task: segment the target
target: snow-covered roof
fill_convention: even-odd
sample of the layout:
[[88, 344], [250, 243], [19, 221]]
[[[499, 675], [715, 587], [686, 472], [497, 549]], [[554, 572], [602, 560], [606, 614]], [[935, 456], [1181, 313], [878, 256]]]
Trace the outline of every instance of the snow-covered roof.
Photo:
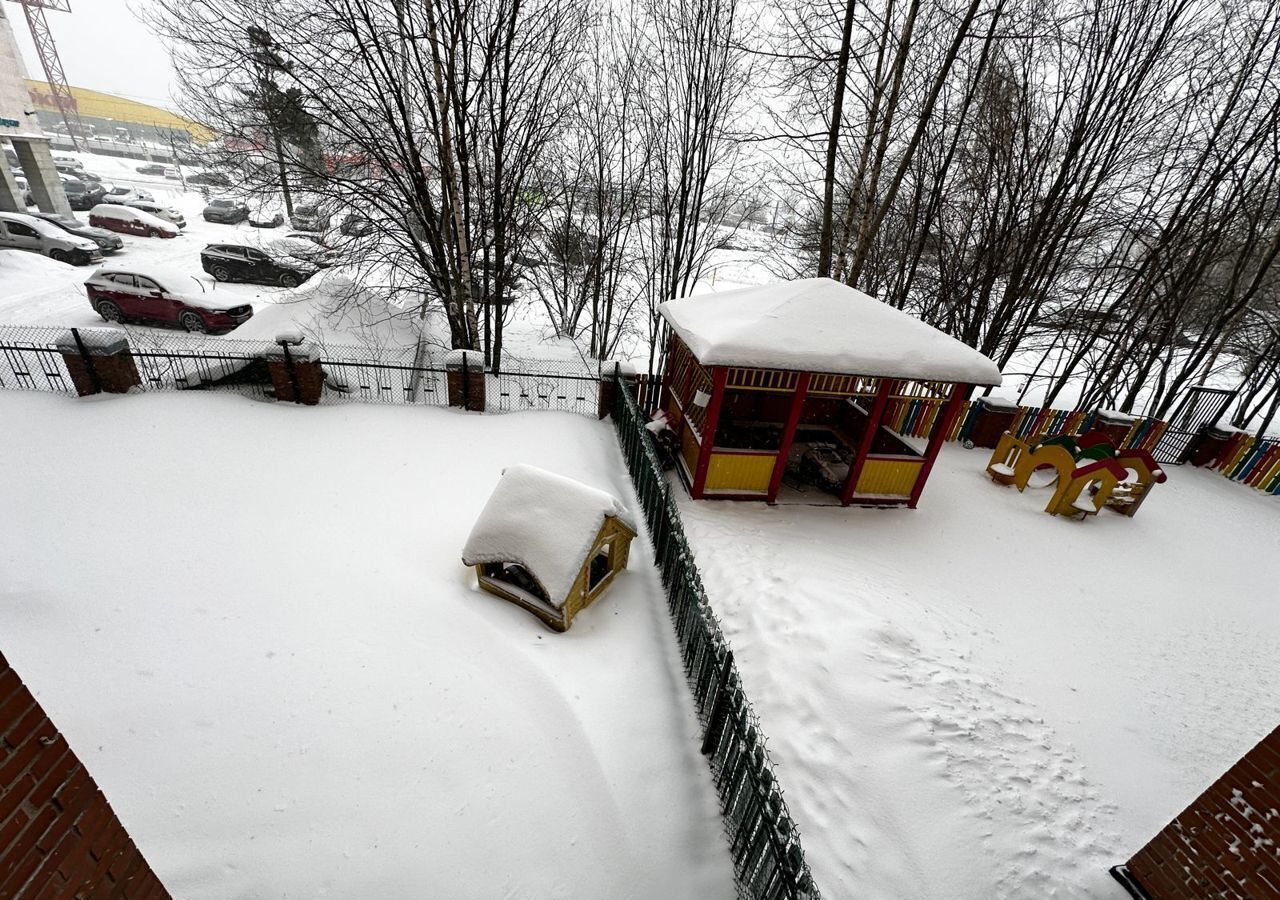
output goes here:
[[518, 563], [540, 582], [554, 607], [562, 607], [607, 516], [616, 517], [632, 531], [637, 531], [624, 505], [612, 495], [574, 480], [527, 464], [508, 466], [474, 525], [463, 551], [463, 561], [467, 566], [501, 562]]
[[1002, 381], [998, 366], [983, 354], [912, 316], [832, 279], [813, 278], [681, 298], [661, 304], [660, 312], [703, 365], [722, 365], [997, 385]]

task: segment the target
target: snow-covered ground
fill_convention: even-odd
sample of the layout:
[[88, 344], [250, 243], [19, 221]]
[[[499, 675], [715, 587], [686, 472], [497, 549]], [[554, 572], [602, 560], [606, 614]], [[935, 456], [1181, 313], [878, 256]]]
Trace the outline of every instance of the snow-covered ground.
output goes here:
[[984, 474], [988, 453], [949, 445], [944, 450], [916, 511], [683, 501], [681, 509], [713, 607], [718, 611], [760, 718], [815, 876], [826, 896], [891, 899], [1125, 898], [1106, 869], [1125, 860], [1280, 720], [1280, 606], [1280, 532], [1275, 501], [1205, 471], [1178, 467], [1132, 520], [1105, 511], [1085, 523], [1045, 515], [1045, 493], [997, 487]]
[[566, 414], [466, 415], [444, 410], [353, 405], [307, 409], [257, 403], [229, 395], [160, 394], [83, 400], [0, 390], [6, 461], [0, 469], [0, 632], [3, 649], [75, 748], [172, 894], [184, 898], [608, 898], [716, 900], [733, 896], [731, 868], [657, 576], [642, 540], [634, 544], [629, 571], [563, 635], [553, 634], [525, 612], [477, 589], [459, 553], [503, 466], [522, 461], [572, 475], [634, 503], [609, 424]]

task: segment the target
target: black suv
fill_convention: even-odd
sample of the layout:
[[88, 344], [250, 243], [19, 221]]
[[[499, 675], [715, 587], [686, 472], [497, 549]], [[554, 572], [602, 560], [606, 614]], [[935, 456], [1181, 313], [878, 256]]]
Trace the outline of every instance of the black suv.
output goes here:
[[70, 206], [73, 210], [82, 211], [88, 211], [101, 202], [106, 192], [100, 185], [88, 184], [77, 180], [75, 181], [66, 181], [62, 184]]
[[218, 281], [243, 281], [251, 283], [294, 287], [310, 278], [318, 269], [300, 259], [270, 254], [262, 249], [232, 244], [209, 244], [201, 253], [201, 267]]

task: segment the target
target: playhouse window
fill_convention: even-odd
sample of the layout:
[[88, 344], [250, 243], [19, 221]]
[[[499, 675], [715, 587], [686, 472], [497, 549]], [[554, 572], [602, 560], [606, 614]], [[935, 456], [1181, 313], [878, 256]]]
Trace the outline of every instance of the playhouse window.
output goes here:
[[588, 591], [594, 590], [600, 585], [611, 570], [610, 561], [610, 553], [611, 547], [610, 543], [604, 543], [597, 551], [590, 563], [588, 575]]

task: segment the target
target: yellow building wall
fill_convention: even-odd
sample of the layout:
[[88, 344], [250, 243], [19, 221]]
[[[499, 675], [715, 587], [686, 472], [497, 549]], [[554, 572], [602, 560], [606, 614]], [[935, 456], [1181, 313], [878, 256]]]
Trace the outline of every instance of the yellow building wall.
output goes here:
[[898, 496], [909, 497], [921, 472], [923, 461], [907, 460], [887, 460], [867, 459], [859, 476], [854, 495]]
[[[206, 143], [214, 138], [214, 132], [206, 127], [165, 109], [114, 95], [78, 87], [70, 87], [78, 112], [83, 116], [116, 120], [126, 127], [131, 123], [150, 125], [177, 130], [186, 130], [197, 143]], [[26, 85], [34, 106], [43, 111], [58, 112], [48, 85], [45, 81], [27, 79]]]
[[776, 461], [776, 454], [711, 453], [704, 490], [756, 492], [767, 493]]

